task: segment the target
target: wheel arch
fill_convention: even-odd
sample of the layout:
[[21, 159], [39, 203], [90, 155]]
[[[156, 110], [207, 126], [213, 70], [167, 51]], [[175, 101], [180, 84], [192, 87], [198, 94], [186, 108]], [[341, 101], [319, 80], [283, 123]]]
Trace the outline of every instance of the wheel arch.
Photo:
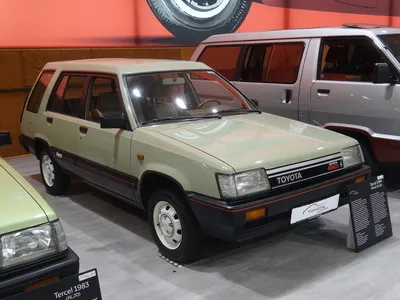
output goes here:
[[364, 145], [376, 161], [377, 157], [373, 145], [373, 131], [367, 127], [348, 124], [336, 123], [328, 123], [324, 125], [324, 128], [350, 137], [356, 140]]
[[35, 155], [37, 159], [40, 159], [40, 154], [43, 149], [47, 147], [49, 147], [49, 143], [42, 137], [34, 137], [33, 142], [34, 155]]
[[158, 188], [164, 188], [172, 190], [182, 197], [187, 200], [186, 192], [188, 189], [188, 184], [182, 183], [181, 178], [177, 179], [174, 175], [163, 172], [150, 169], [145, 171], [140, 178], [138, 184], [138, 193], [140, 196], [143, 208], [147, 211], [148, 202], [153, 192]]

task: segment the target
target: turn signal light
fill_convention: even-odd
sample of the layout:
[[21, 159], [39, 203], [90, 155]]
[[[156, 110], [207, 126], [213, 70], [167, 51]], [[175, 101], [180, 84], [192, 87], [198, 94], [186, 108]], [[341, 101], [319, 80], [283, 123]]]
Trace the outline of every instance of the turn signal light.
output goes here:
[[355, 183], [359, 183], [365, 181], [365, 176], [360, 176], [362, 177], [359, 177], [355, 179]]
[[252, 210], [246, 212], [246, 221], [249, 221], [258, 219], [262, 218], [266, 216], [266, 209], [264, 208], [261, 208]]

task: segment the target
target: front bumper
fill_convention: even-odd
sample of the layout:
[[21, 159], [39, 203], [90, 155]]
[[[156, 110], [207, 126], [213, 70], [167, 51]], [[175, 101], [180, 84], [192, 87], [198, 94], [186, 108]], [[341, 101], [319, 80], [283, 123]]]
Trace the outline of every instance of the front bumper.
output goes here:
[[43, 261], [17, 270], [4, 273], [0, 273], [0, 298], [8, 297], [26, 291], [27, 287], [33, 284], [42, 282], [54, 277], [58, 277], [61, 279], [78, 274], [79, 272], [79, 257], [69, 248], [67, 252], [61, 256], [56, 257], [52, 259]]
[[[347, 186], [356, 182], [354, 181], [361, 176], [368, 178], [370, 177], [370, 167], [364, 166], [355, 171], [323, 182], [268, 198], [257, 199], [253, 201], [236, 205], [216, 199], [192, 193], [188, 195], [192, 209], [204, 233], [209, 236], [228, 241], [242, 241], [269, 233], [290, 225], [291, 212], [293, 208], [312, 203], [340, 193], [339, 207], [348, 204]], [[266, 208], [266, 217], [264, 218], [252, 221], [246, 221], [246, 212], [250, 211], [257, 208]]]

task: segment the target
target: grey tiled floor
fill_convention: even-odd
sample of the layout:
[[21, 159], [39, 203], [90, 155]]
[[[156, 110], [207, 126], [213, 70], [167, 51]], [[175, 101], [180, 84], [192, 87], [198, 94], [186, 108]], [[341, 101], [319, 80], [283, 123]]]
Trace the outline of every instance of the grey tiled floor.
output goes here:
[[344, 207], [319, 219], [299, 226], [294, 229], [238, 246], [219, 243], [210, 246], [211, 253], [208, 258], [189, 266], [175, 267], [158, 256], [157, 249], [151, 239], [144, 216], [135, 209], [127, 206], [78, 182], [74, 183], [66, 197], [52, 197], [46, 194], [39, 175], [38, 161], [33, 156], [7, 160], [47, 199], [62, 221], [71, 246], [81, 258], [81, 271], [96, 267], [99, 272], [101, 286], [104, 299], [191, 299], [279, 299], [292, 300], [329, 299], [335, 300], [344, 299], [389, 299], [398, 300], [400, 293], [400, 194], [394, 187], [389, 194], [389, 198], [394, 232], [393, 237], [359, 254], [346, 249], [347, 224], [349, 216], [348, 207]]

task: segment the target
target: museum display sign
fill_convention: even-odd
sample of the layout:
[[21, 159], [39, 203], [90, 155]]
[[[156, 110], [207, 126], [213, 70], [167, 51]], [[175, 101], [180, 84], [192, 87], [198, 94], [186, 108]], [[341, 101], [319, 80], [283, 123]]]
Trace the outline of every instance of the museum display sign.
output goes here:
[[387, 195], [384, 183], [384, 175], [374, 177], [370, 181], [365, 181], [349, 186], [349, 201], [352, 232], [354, 240], [354, 245], [349, 248], [354, 248], [356, 252], [360, 252], [392, 236], [393, 234]]
[[68, 277], [48, 285], [38, 288], [13, 296], [7, 298], [4, 300], [25, 300], [30, 299], [51, 300], [55, 299], [60, 300], [100, 300], [102, 299], [97, 269], [93, 269], [74, 276]]

